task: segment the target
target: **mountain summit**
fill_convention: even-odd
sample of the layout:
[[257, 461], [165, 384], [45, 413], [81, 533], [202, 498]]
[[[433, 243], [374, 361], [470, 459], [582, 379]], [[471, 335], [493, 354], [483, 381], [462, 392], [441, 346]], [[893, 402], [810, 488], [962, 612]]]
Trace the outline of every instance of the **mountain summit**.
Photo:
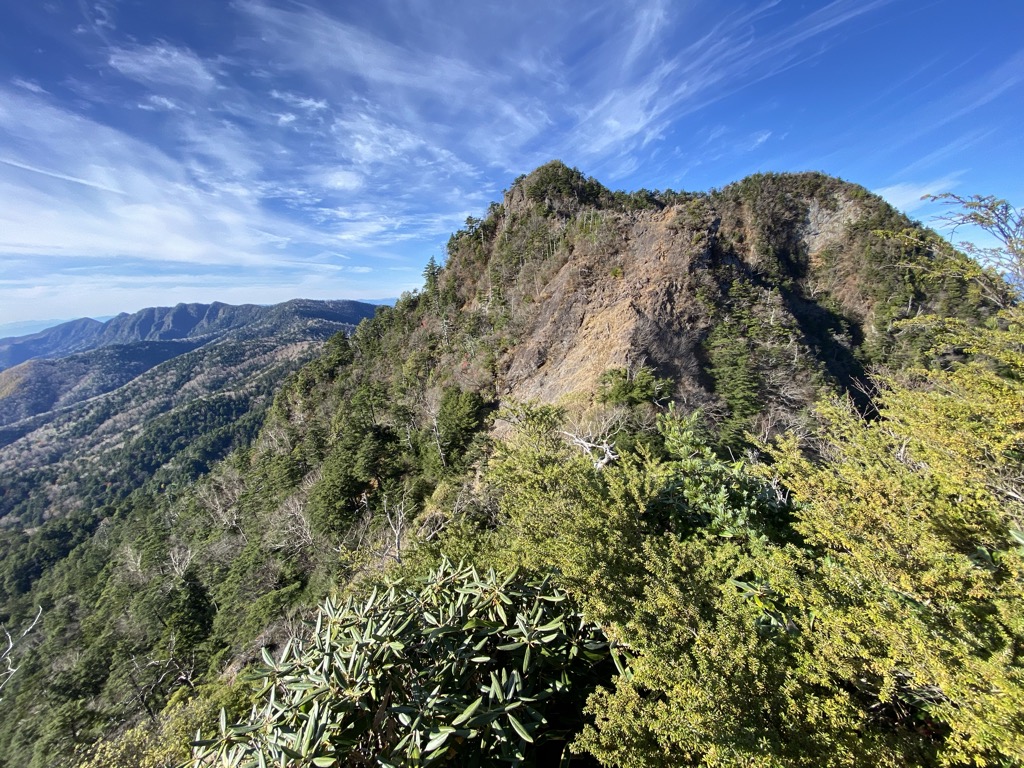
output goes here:
[[711, 193], [612, 192], [557, 161], [519, 178], [483, 220], [472, 220], [449, 241], [449, 258], [421, 299], [441, 307], [443, 351], [469, 342], [492, 349], [493, 357], [465, 354], [455, 368], [458, 385], [472, 388], [491, 378], [497, 397], [553, 402], [575, 391], [592, 391], [608, 369], [648, 366], [677, 382], [677, 395], [694, 405], [703, 405], [739, 426], [774, 429], [784, 425], [825, 386], [857, 394], [866, 367], [905, 359], [911, 352], [892, 330], [897, 320], [929, 312], [980, 319], [994, 311], [974, 282], [964, 279], [963, 258], [864, 188], [817, 173], [756, 175]]

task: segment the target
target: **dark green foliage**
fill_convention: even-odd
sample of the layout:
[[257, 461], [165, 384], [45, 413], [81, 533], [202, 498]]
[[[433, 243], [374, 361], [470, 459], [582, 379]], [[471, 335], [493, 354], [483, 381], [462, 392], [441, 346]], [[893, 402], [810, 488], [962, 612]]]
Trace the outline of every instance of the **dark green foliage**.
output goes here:
[[668, 531], [680, 538], [687, 538], [696, 534], [727, 539], [741, 539], [750, 534], [781, 540], [790, 537], [788, 508], [764, 482], [748, 473], [742, 462], [728, 463], [717, 458], [712, 451], [702, 430], [700, 411], [683, 418], [672, 407], [659, 418], [659, 430], [672, 473], [664, 485], [650, 501], [647, 510], [656, 529]]
[[351, 525], [355, 518], [357, 511], [356, 501], [360, 493], [367, 487], [367, 483], [357, 476], [352, 455], [347, 451], [340, 449], [330, 453], [321, 466], [321, 478], [310, 493], [307, 505], [307, 510], [310, 521], [317, 533], [337, 538]]
[[[432, 255], [423, 271], [424, 283], [424, 292], [429, 295], [435, 292], [437, 288], [438, 279], [441, 269]], [[467, 225], [472, 224], [468, 220]]]
[[561, 214], [578, 211], [581, 207], [597, 205], [610, 194], [596, 179], [586, 177], [577, 169], [568, 167], [558, 160], [543, 165], [528, 176], [525, 182], [526, 195], [531, 200], [542, 205], [545, 211]]
[[713, 329], [705, 345], [716, 392], [725, 402], [728, 408], [728, 415], [719, 426], [721, 443], [726, 446], [741, 445], [745, 440], [745, 433], [752, 428], [752, 418], [761, 411], [762, 382], [753, 359], [750, 340], [747, 335], [751, 330], [736, 318], [727, 318]]
[[180, 579], [179, 583], [173, 586], [166, 599], [166, 617], [163, 621], [169, 639], [173, 637], [174, 642], [179, 645], [179, 650], [186, 652], [195, 648], [210, 635], [215, 609], [206, 588], [193, 571], [186, 571]]
[[448, 387], [443, 392], [437, 414], [431, 429], [432, 444], [428, 443], [433, 450], [429, 451], [426, 466], [429, 471], [435, 457], [439, 465], [438, 472], [458, 472], [463, 470], [471, 457], [466, 453], [472, 439], [482, 427], [485, 410], [484, 400], [479, 393], [463, 391], [456, 387]]
[[[36, 530], [7, 529], [0, 539], [0, 624], [19, 627], [41, 607], [44, 615], [23, 648], [26, 654], [4, 697], [8, 715], [0, 721], [1, 765], [40, 766], [70, 764], [72, 752], [112, 729], [111, 724], [154, 718], [179, 686], [189, 689], [212, 671], [226, 652], [252, 640], [300, 600], [307, 574], [295, 564], [295, 552], [267, 551], [265, 524], [245, 517], [244, 508], [253, 498], [240, 483], [240, 472], [251, 468], [243, 453], [218, 471], [216, 484], [228, 495], [206, 507], [189, 486], [229, 452], [252, 441], [262, 425], [270, 398], [286, 374], [300, 365], [309, 337], [317, 338], [331, 327], [312, 306], [293, 329], [281, 328], [282, 337], [261, 339], [258, 325], [238, 332], [245, 338], [217, 342], [164, 362], [122, 389], [70, 409], [51, 423], [70, 436], [68, 444], [56, 442], [52, 465], [10, 473], [0, 496], [0, 511]], [[261, 490], [272, 496], [303, 478], [302, 455], [273, 455], [253, 467]], [[342, 335], [327, 345], [325, 357], [296, 377], [295, 389], [309, 395], [352, 355]], [[70, 441], [88, 441], [124, 412], [147, 414], [149, 418], [118, 436], [99, 458], [69, 450]], [[298, 357], [276, 358], [276, 349], [292, 341]], [[302, 437], [312, 454], [321, 440], [312, 429]], [[305, 310], [298, 304], [285, 312], [286, 323]], [[107, 347], [95, 356], [120, 355], [120, 347]]]
[[[6, 599], [24, 595], [47, 569], [64, 559], [80, 544], [88, 539], [96, 529], [99, 520], [87, 512], [81, 511], [45, 525], [33, 537], [16, 530], [4, 532], [0, 552], [0, 598], [4, 598], [1, 604], [9, 606]], [[0, 624], [10, 618], [0, 612]]]
[[598, 397], [599, 401], [615, 405], [635, 406], [645, 403], [657, 403], [667, 401], [673, 389], [671, 379], [657, 377], [653, 369], [646, 366], [641, 366], [634, 370], [622, 368], [611, 369], [602, 374], [600, 379]]

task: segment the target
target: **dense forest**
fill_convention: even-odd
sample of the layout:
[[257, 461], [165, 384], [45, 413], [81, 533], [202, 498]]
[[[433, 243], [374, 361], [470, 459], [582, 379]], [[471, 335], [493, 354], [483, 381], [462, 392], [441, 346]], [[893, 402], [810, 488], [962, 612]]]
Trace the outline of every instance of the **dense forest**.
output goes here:
[[[158, 462], [132, 484], [53, 513], [45, 496], [25, 491], [26, 525], [5, 527], [0, 540], [0, 619], [12, 638], [1, 679], [0, 766], [454, 765], [709, 766], [1012, 765], [1024, 762], [1024, 607], [1024, 328], [1013, 285], [857, 186], [818, 174], [761, 174], [709, 193], [615, 192], [556, 161], [516, 180], [500, 202], [451, 237], [444, 266], [429, 262], [421, 289], [329, 341], [318, 356], [294, 372], [222, 460]], [[1000, 215], [1019, 228], [1000, 253], [1020, 260], [1019, 216], [1001, 200], [959, 200], [961, 217]], [[152, 439], [188, 431], [153, 422]]]

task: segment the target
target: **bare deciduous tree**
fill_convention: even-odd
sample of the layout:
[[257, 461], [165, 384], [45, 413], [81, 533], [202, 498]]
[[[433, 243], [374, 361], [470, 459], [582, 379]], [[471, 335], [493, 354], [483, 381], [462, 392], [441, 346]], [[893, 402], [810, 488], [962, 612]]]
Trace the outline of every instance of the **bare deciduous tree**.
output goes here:
[[240, 515], [237, 503], [244, 489], [244, 481], [239, 470], [225, 463], [214, 477], [198, 486], [196, 495], [203, 508], [209, 515], [214, 524], [225, 529], [240, 531]]
[[997, 242], [994, 247], [984, 246], [968, 241], [957, 242], [958, 247], [982, 263], [999, 271], [1019, 295], [1024, 293], [1024, 214], [1007, 201], [991, 195], [985, 196], [978, 195], [962, 196], [951, 193], [945, 193], [938, 195], [926, 195], [925, 198], [951, 207], [950, 212], [938, 217], [938, 221], [951, 225], [953, 234], [962, 227], [977, 227]]
[[35, 617], [29, 625], [13, 638], [6, 627], [0, 624], [0, 630], [5, 635], [6, 646], [0, 653], [0, 693], [19, 669], [15, 662], [15, 653], [17, 646], [17, 642], [25, 639], [38, 623], [42, 614], [42, 607], [40, 606]]
[[311, 548], [314, 543], [314, 535], [305, 508], [305, 493], [301, 490], [287, 498], [277, 507], [268, 524], [264, 541], [270, 548], [292, 552], [299, 552]]
[[166, 655], [154, 656], [142, 661], [134, 655], [131, 660], [133, 666], [129, 671], [129, 679], [135, 691], [134, 700], [143, 707], [151, 721], [156, 721], [157, 714], [150, 703], [158, 693], [181, 684], [193, 689], [197, 675], [197, 659], [194, 651], [183, 653], [177, 651], [176, 636], [172, 633], [169, 639]]
[[384, 493], [381, 504], [385, 525], [384, 534], [382, 538], [381, 559], [392, 558], [401, 563], [402, 542], [406, 531], [408, 516], [405, 496], [396, 502], [389, 500], [388, 496]]
[[178, 543], [171, 547], [168, 552], [168, 560], [171, 570], [177, 578], [182, 578], [193, 560], [194, 554], [191, 548], [183, 544]]
[[616, 435], [628, 426], [629, 414], [625, 408], [615, 406], [595, 412], [592, 411], [572, 419], [560, 433], [592, 460], [596, 469], [601, 469], [619, 458], [614, 449], [613, 441]]

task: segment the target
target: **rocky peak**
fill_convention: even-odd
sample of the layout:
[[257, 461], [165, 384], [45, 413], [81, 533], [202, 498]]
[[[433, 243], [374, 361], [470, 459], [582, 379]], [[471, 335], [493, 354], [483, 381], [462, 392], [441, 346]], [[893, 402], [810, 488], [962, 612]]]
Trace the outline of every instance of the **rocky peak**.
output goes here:
[[[712, 193], [614, 192], [555, 160], [516, 180], [487, 218], [451, 238], [447, 266], [440, 280], [464, 311], [495, 328], [505, 350], [495, 367], [495, 387], [500, 397], [556, 401], [578, 391], [594, 391], [601, 374], [610, 368], [646, 365], [679, 382], [680, 395], [696, 403], [727, 411], [737, 406], [722, 400], [737, 365], [753, 378], [759, 406], [780, 402], [789, 413], [811, 402], [824, 385], [854, 390], [867, 365], [886, 361], [898, 346], [892, 334], [893, 319], [939, 308], [953, 294], [965, 295], [967, 287], [929, 284], [926, 271], [912, 265], [937, 257], [885, 238], [880, 230], [899, 231], [917, 226], [865, 189], [819, 173], [759, 174]], [[986, 312], [976, 302], [964, 302], [960, 309], [966, 313]]]

